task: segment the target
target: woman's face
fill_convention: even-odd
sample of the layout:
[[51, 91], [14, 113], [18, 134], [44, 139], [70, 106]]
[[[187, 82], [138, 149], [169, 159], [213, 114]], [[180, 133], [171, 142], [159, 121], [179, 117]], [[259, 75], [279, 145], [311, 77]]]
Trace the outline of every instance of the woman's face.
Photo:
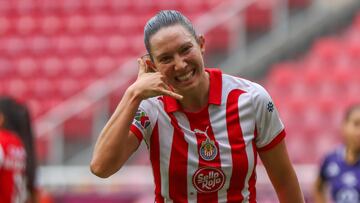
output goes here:
[[344, 121], [343, 128], [343, 132], [345, 139], [346, 144], [354, 149], [354, 150], [359, 151], [360, 151], [360, 108], [356, 108], [350, 115], [347, 121]]
[[183, 92], [197, 86], [200, 82], [201, 76], [205, 75], [203, 58], [204, 48], [204, 39], [201, 35], [197, 41], [182, 25], [173, 25], [173, 26], [162, 28], [150, 38], [151, 52], [154, 61], [155, 71], [158, 71], [164, 75], [167, 81], [166, 82], [176, 90]]

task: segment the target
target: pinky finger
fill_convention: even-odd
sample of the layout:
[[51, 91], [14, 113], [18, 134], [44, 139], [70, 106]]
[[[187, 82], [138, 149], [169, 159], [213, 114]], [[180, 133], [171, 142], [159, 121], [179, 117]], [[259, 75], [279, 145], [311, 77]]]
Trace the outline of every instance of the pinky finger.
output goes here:
[[163, 89], [162, 91], [164, 94], [174, 98], [180, 100], [184, 97], [183, 96], [174, 92], [169, 90]]

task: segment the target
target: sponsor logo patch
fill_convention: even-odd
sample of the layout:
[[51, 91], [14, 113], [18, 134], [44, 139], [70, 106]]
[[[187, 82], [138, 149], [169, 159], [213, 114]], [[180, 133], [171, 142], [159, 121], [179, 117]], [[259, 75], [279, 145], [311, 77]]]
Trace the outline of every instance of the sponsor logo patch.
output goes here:
[[194, 186], [199, 193], [210, 193], [215, 192], [219, 190], [224, 186], [225, 180], [225, 175], [222, 170], [217, 168], [211, 167], [202, 167], [204, 168], [199, 168], [194, 174], [192, 178], [192, 181]]
[[142, 128], [145, 129], [150, 125], [150, 121], [149, 118], [145, 112], [139, 109], [136, 113], [135, 116], [136, 124], [137, 126]]

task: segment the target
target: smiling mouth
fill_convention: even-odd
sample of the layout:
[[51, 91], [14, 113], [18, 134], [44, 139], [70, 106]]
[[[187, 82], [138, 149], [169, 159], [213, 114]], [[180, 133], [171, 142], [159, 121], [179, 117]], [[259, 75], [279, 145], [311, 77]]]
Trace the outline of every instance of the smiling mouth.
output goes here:
[[193, 77], [195, 73], [195, 69], [191, 71], [186, 74], [179, 76], [178, 75], [175, 79], [177, 80], [175, 81], [182, 82], [187, 81]]

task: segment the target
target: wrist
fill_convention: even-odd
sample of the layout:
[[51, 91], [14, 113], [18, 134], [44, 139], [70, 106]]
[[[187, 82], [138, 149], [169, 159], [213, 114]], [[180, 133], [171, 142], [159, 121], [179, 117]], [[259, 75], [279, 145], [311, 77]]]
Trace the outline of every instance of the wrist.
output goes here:
[[132, 86], [129, 86], [127, 90], [125, 92], [124, 97], [128, 97], [130, 100], [135, 102], [140, 103], [143, 99], [141, 95], [141, 91], [139, 91], [134, 85], [130, 85]]

